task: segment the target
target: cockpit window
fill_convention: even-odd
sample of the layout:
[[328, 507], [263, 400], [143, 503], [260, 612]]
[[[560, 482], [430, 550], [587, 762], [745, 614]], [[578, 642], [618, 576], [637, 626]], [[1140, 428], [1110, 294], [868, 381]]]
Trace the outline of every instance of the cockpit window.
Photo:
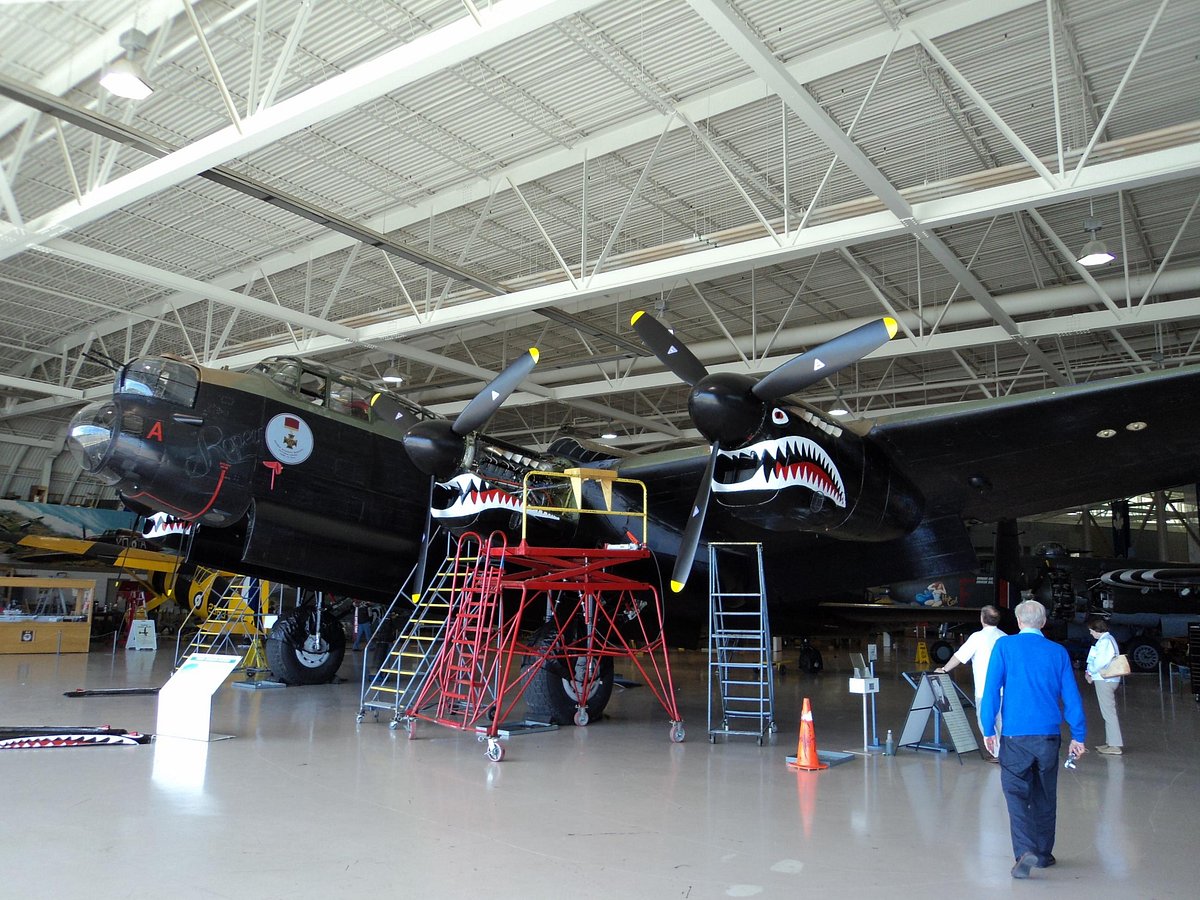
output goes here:
[[293, 395], [300, 401], [325, 408], [332, 412], [365, 422], [381, 422], [396, 426], [403, 431], [414, 421], [432, 418], [433, 414], [416, 404], [353, 374], [341, 371], [321, 363], [296, 357], [271, 357], [257, 364], [252, 371], [265, 376], [283, 390]]
[[198, 374], [196, 368], [184, 362], [162, 358], [145, 358], [135, 360], [124, 367], [120, 377], [119, 392], [163, 399], [190, 408], [195, 402], [198, 383]]
[[335, 378], [331, 380], [329, 408], [334, 411], [348, 414], [355, 418], [366, 421], [370, 419], [370, 395], [366, 389], [355, 384]]

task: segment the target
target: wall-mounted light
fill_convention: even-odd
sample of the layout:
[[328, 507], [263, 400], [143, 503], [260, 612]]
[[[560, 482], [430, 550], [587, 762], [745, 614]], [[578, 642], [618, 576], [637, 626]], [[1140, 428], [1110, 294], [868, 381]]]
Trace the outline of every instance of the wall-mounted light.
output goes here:
[[154, 89], [151, 85], [144, 69], [134, 57], [137, 52], [145, 49], [147, 37], [144, 33], [136, 29], [130, 29], [122, 34], [119, 40], [122, 48], [126, 51], [126, 55], [116, 60], [102, 72], [99, 81], [104, 88], [115, 95], [128, 99], [141, 100], [151, 95]]

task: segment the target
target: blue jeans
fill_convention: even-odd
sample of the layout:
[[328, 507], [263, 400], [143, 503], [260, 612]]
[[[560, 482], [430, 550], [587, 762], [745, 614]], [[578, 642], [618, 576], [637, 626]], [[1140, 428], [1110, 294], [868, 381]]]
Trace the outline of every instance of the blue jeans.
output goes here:
[[373, 623], [368, 619], [364, 620], [360, 620], [358, 624], [352, 649], [358, 650], [360, 642], [368, 642], [374, 630]]
[[1039, 865], [1045, 865], [1052, 854], [1056, 827], [1056, 794], [1061, 736], [1056, 735], [1002, 735], [999, 756], [1001, 768], [1001, 782], [1010, 817], [1010, 829], [1014, 856], [1017, 860], [1026, 852], [1037, 853]]

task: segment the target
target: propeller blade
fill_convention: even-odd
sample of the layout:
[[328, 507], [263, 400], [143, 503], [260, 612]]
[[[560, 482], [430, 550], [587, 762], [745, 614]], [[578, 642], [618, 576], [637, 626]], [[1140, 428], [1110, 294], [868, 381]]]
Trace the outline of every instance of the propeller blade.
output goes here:
[[517, 358], [470, 401], [453, 423], [453, 432], [459, 435], [465, 435], [482, 427], [537, 363], [539, 355], [537, 348], [530, 348], [527, 353]]
[[418, 603], [424, 591], [425, 583], [427, 557], [431, 538], [432, 516], [432, 505], [436, 478], [431, 476], [429, 482], [429, 493], [418, 561], [415, 584], [411, 593], [411, 598], [414, 605]]
[[890, 316], [856, 328], [782, 364], [756, 383], [751, 392], [760, 400], [769, 401], [797, 392], [859, 360], [886, 343], [897, 333], [898, 323]]
[[712, 480], [720, 447], [719, 443], [714, 443], [693, 507], [682, 537], [680, 549], [672, 574], [671, 591], [678, 594], [683, 589], [690, 572], [699, 543], [711, 491]]
[[707, 373], [705, 366], [696, 356], [663, 325], [651, 315], [643, 311], [639, 311], [631, 318], [631, 326], [650, 350], [666, 367], [687, 384], [692, 385], [701, 380]]

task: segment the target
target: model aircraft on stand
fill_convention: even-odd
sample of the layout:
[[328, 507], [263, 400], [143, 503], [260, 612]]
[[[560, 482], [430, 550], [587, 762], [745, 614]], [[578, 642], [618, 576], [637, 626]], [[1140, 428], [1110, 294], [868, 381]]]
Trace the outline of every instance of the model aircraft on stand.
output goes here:
[[[874, 585], [972, 570], [977, 562], [967, 526], [1195, 481], [1200, 431], [1194, 417], [1178, 414], [1200, 395], [1200, 368], [1182, 369], [898, 415], [883, 421], [840, 424], [792, 395], [871, 353], [895, 334], [896, 323], [886, 318], [859, 328], [788, 361], [761, 379], [707, 370], [679, 339], [644, 311], [630, 324], [655, 355], [690, 387], [689, 411], [709, 447], [634, 454], [562, 438], [540, 452], [488, 437], [481, 429], [536, 361], [536, 350], [520, 356], [451, 421], [438, 418], [412, 401], [320, 362], [294, 357], [271, 357], [245, 373], [203, 368], [177, 358], [139, 358], [120, 368], [112, 398], [81, 409], [69, 425], [68, 444], [84, 470], [111, 483], [127, 506], [145, 514], [160, 512], [198, 525], [185, 550], [195, 562], [305, 587], [383, 599], [424, 585], [423, 561], [434, 528], [485, 531], [516, 528], [525, 477], [580, 467], [611, 470], [645, 483], [650, 524], [647, 543], [659, 565], [672, 570], [667, 630], [707, 621], [706, 582], [692, 571], [706, 566], [706, 541], [762, 542], [771, 614], [784, 631], [824, 596]], [[342, 629], [314, 603], [282, 618], [267, 646], [275, 674], [290, 681], [325, 681], [336, 672], [345, 649]], [[537, 519], [532, 543], [587, 547], [628, 540], [622, 516]], [[597, 510], [608, 502], [598, 485], [585, 485], [581, 502]], [[636, 498], [614, 491], [613, 507], [632, 509]]]

